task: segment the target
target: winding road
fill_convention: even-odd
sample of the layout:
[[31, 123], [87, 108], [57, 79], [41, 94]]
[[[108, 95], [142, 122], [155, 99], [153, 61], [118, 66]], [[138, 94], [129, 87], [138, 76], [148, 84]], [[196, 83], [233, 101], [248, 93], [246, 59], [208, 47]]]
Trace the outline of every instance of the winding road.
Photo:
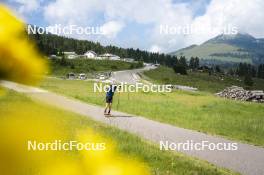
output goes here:
[[154, 69], [157, 67], [153, 66], [146, 66], [146, 67], [139, 69], [128, 70], [122, 71], [113, 72], [110, 78], [110, 79], [118, 82], [119, 83], [123, 82], [124, 83], [130, 84], [134, 84], [140, 81], [140, 77], [139, 77], [138, 73], [152, 69]]

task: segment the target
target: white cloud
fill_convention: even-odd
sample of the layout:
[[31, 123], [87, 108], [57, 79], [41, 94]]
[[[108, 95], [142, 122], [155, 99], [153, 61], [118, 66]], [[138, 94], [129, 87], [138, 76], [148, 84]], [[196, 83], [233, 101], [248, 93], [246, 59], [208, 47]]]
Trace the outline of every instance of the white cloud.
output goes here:
[[[124, 28], [124, 24], [134, 23], [152, 26], [147, 29], [142, 28], [142, 32], [146, 32], [144, 38], [136, 37], [138, 41], [133, 41], [130, 47], [141, 47], [145, 45], [143, 49], [155, 49], [159, 48], [159, 51], [167, 52], [193, 44], [199, 44], [221, 33], [224, 29], [230, 25], [237, 28], [240, 32], [246, 32], [258, 37], [264, 37], [264, 26], [263, 22], [264, 16], [264, 0], [212, 0], [206, 7], [205, 13], [198, 16], [193, 15], [202, 7], [204, 8], [206, 0], [200, 0], [194, 4], [182, 3], [175, 3], [171, 0], [131, 0], [127, 1], [121, 0], [109, 0], [105, 1], [91, 0], [56, 0], [44, 8], [44, 16], [47, 21], [53, 24], [55, 23], [68, 25], [72, 24], [84, 26], [88, 24], [100, 24], [104, 26], [106, 33], [105, 37], [98, 38], [104, 42], [108, 40], [115, 43], [119, 42], [118, 38], [114, 39]], [[195, 26], [203, 29], [203, 34], [178, 35], [160, 35], [159, 28], [161, 24], [173, 26]], [[129, 35], [127, 40], [130, 40]]]
[[118, 33], [123, 29], [124, 25], [122, 22], [114, 21], [110, 21], [108, 22], [103, 25], [102, 26], [102, 30], [104, 35], [108, 38], [115, 38]]
[[[168, 42], [173, 43], [170, 40], [175, 40], [176, 36], [175, 35], [173, 39], [171, 36], [163, 36], [159, 34], [159, 28], [160, 24], [181, 25], [187, 24], [191, 22], [192, 18], [192, 10], [188, 9], [187, 4], [181, 3], [175, 4], [170, 0], [143, 0], [145, 1], [139, 0], [129, 1], [113, 0], [106, 4], [105, 15], [107, 19], [119, 19], [130, 22], [130, 21], [135, 22], [141, 24], [149, 24], [154, 26], [146, 32], [147, 34], [146, 38], [141, 38], [136, 42], [146, 42], [145, 49], [151, 49], [156, 48], [155, 51], [157, 50], [157, 47], [152, 46], [155, 45], [159, 47], [158, 51], [166, 51], [173, 48], [183, 46], [182, 40], [183, 39], [178, 39], [178, 43], [174, 42], [177, 45], [168, 44]], [[178, 37], [182, 38], [182, 36]], [[139, 45], [133, 47], [137, 47]]]
[[[202, 16], [195, 18], [192, 22], [192, 24], [198, 26], [205, 27], [205, 31], [203, 35], [196, 35], [188, 36], [189, 42], [193, 42], [200, 43], [214, 36], [223, 32], [224, 28], [228, 28], [228, 26], [237, 28], [238, 32], [248, 33], [253, 35], [256, 37], [264, 37], [264, 24], [261, 22], [264, 18], [264, 1], [258, 0], [253, 0], [249, 1], [245, 0], [230, 0], [226, 1], [220, 0], [212, 0], [207, 9], [206, 13]], [[215, 33], [211, 31], [217, 32]]]
[[23, 14], [28, 13], [30, 13], [37, 10], [39, 8], [40, 4], [41, 3], [37, 0], [13, 0], [13, 2], [15, 2], [21, 5], [19, 7], [18, 9], [19, 13]]
[[[154, 30], [154, 34], [153, 38], [154, 42], [160, 44], [161, 47], [166, 48], [162, 51], [170, 51], [181, 47], [185, 47], [192, 44], [200, 44], [213, 37], [227, 31], [229, 29], [228, 33], [237, 31], [239, 32], [248, 33], [256, 37], [264, 37], [264, 23], [262, 22], [264, 18], [264, 1], [260, 0], [250, 0], [252, 1], [244, 0], [212, 0], [210, 4], [208, 5], [204, 14], [200, 16], [196, 17], [192, 17], [191, 21], [185, 19], [192, 14], [187, 10], [183, 13], [179, 13], [185, 18], [184, 22], [180, 20], [175, 22], [174, 20], [169, 20], [166, 24], [174, 26], [184, 26], [187, 22], [189, 26], [193, 26], [197, 29], [198, 28], [203, 31], [201, 32], [188, 35], [161, 35], [157, 33], [158, 27]], [[164, 21], [160, 21], [161, 23]], [[184, 7], [181, 8], [184, 9]]]
[[[67, 0], [56, 0], [44, 8], [44, 16], [47, 21], [52, 24], [56, 23], [66, 25], [73, 24], [83, 26], [83, 25], [92, 24], [100, 22], [103, 24], [103, 28], [105, 28], [106, 40], [110, 38], [112, 39], [117, 36], [118, 33], [122, 31], [125, 23], [134, 22], [141, 24], [150, 24], [155, 27], [149, 32], [147, 38], [141, 38], [136, 42], [144, 42], [149, 43], [156, 42], [164, 48], [177, 47], [170, 45], [169, 47], [165, 46], [168, 39], [159, 35], [155, 29], [161, 24], [176, 24], [181, 25], [190, 23], [192, 19], [192, 11], [188, 9], [186, 4], [182, 3], [178, 4], [174, 4], [171, 0], [143, 0], [124, 1], [122, 0], [109, 0], [104, 2], [93, 0], [77, 0], [73, 1]], [[129, 47], [137, 47], [142, 46], [142, 44], [127, 46]], [[104, 19], [95, 18], [99, 15], [103, 16]], [[146, 44], [144, 50], [152, 47]], [[105, 39], [101, 37], [98, 39], [102, 40]], [[176, 43], [180, 46], [183, 43]], [[144, 32], [143, 28], [142, 32]]]
[[82, 25], [88, 24], [93, 21], [96, 16], [97, 12], [102, 10], [101, 6], [101, 2], [96, 0], [57, 0], [53, 2], [52, 2], [45, 7], [44, 8], [44, 18], [50, 23], [55, 24], [53, 23], [68, 25], [76, 24], [77, 25], [84, 24]]
[[152, 45], [149, 50], [150, 52], [157, 53], [161, 52], [162, 49], [157, 45]]

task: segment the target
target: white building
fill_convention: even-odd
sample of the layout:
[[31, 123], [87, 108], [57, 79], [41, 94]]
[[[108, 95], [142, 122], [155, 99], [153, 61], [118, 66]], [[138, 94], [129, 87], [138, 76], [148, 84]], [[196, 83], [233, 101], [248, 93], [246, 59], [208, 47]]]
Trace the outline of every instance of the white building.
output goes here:
[[78, 55], [74, 52], [63, 52], [63, 53], [67, 59], [74, 59], [78, 57]]
[[120, 60], [120, 57], [116, 55], [108, 53], [106, 53], [104, 54], [99, 56], [100, 58], [108, 60]]
[[90, 50], [91, 51], [87, 51], [84, 55], [86, 58], [95, 59], [96, 59], [97, 55], [95, 52]]
[[51, 55], [47, 58], [52, 59], [57, 59], [58, 58], [57, 55], [53, 55], [55, 54]]
[[131, 62], [129, 63], [135, 62], [135, 59], [131, 58], [124, 58], [125, 63], [126, 62]]

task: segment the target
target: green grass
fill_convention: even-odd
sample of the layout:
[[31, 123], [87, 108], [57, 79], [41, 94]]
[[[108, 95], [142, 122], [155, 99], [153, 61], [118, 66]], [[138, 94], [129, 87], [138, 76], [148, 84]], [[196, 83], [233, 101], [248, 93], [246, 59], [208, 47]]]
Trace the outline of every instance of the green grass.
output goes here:
[[[212, 134], [220, 135], [231, 139], [258, 145], [264, 146], [264, 109], [262, 104], [248, 103], [222, 99], [205, 92], [199, 92], [195, 93], [179, 91], [175, 91], [171, 93], [145, 93], [141, 92], [135, 93], [124, 93], [116, 94], [114, 101], [113, 108], [117, 110], [146, 117], [150, 119], [178, 126]], [[93, 92], [93, 83], [86, 81], [77, 81], [54, 79], [47, 79], [42, 82], [41, 87], [64, 95], [78, 99], [85, 102], [103, 106], [105, 93]], [[118, 99], [120, 98], [119, 108], [117, 109]]]
[[208, 57], [211, 58], [206, 60], [208, 60], [212, 59], [213, 60], [217, 60], [228, 63], [228, 62], [235, 63], [244, 63], [253, 64], [253, 62], [251, 58], [243, 58], [228, 56], [212, 56]]
[[64, 66], [60, 64], [61, 60], [50, 60], [51, 70], [51, 74], [54, 75], [61, 76], [65, 76], [66, 74], [71, 72], [76, 73], [83, 73], [90, 74], [96, 72], [114, 71], [121, 70], [136, 68], [142, 66], [138, 63], [130, 63], [122, 61], [102, 60], [82, 59], [76, 59], [72, 60], [69, 60], [65, 61], [68, 62]]
[[[218, 44], [220, 43], [214, 44], [210, 43], [206, 43], [199, 46], [194, 47], [190, 49], [185, 50], [182, 52], [183, 54], [184, 55], [189, 58], [189, 57], [196, 56], [203, 58], [210, 55], [214, 53], [225, 53], [237, 51], [239, 48], [226, 44]], [[221, 50], [219, 49], [220, 47], [221, 49]], [[179, 52], [181, 52], [180, 50]]]
[[196, 57], [202, 58], [208, 60], [214, 59], [217, 60], [231, 62], [238, 63], [243, 62], [252, 63], [252, 59], [248, 57], [248, 58], [231, 57], [221, 56], [210, 56], [213, 54], [218, 53], [231, 53], [238, 52], [242, 54], [245, 52], [239, 52], [238, 50], [239, 48], [228, 44], [220, 43], [206, 43], [201, 45], [187, 49], [182, 50], [172, 53], [178, 56], [184, 55], [185, 57], [189, 59], [192, 57]]
[[[136, 136], [112, 127], [107, 126], [93, 121], [85, 117], [79, 115], [54, 108], [50, 106], [38, 103], [23, 95], [8, 90], [4, 96], [0, 96], [0, 115], [1, 113], [0, 121], [5, 119], [5, 115], [15, 112], [17, 108], [23, 109], [23, 114], [30, 117], [36, 121], [40, 120], [39, 113], [47, 119], [51, 119], [60, 131], [60, 132], [65, 131], [65, 133], [74, 133], [80, 129], [91, 128], [98, 133], [109, 139], [113, 140], [116, 144], [119, 152], [129, 158], [140, 160], [150, 167], [152, 174], [163, 175], [168, 174], [183, 175], [181, 174], [191, 175], [195, 174], [200, 175], [221, 175], [234, 174], [233, 172], [220, 168], [218, 168], [213, 165], [203, 161], [185, 156], [179, 153], [173, 152], [160, 151], [158, 146], [145, 141]], [[71, 138], [71, 134], [67, 136], [70, 141]], [[77, 159], [80, 157], [76, 156], [73, 158]], [[23, 133], [17, 133], [18, 136]]]
[[[242, 78], [236, 78], [229, 76], [224, 76], [223, 79], [219, 76], [213, 75], [209, 76], [208, 73], [191, 72], [190, 71], [188, 75], [178, 75], [174, 72], [172, 68], [164, 67], [160, 67], [157, 69], [151, 70], [144, 73], [149, 78], [156, 83], [161, 84], [165, 83], [169, 84], [173, 84], [184, 85], [198, 88], [201, 91], [205, 91], [214, 93], [222, 91], [225, 88], [234, 85], [240, 86], [244, 87], [244, 79]], [[263, 90], [264, 90], [264, 79], [254, 79], [254, 84], [252, 88], [252, 89]]]

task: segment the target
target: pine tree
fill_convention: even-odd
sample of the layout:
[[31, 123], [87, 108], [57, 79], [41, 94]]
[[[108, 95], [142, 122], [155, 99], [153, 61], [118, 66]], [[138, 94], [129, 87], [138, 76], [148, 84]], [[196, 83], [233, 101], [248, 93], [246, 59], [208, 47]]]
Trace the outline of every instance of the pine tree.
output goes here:
[[187, 68], [183, 65], [179, 63], [178, 63], [174, 65], [173, 68], [176, 74], [177, 73], [178, 73], [182, 75], [187, 75]]
[[198, 57], [196, 57], [194, 62], [195, 68], [196, 69], [198, 69], [200, 64], [199, 62], [200, 62]]
[[180, 63], [183, 67], [187, 68], [188, 67], [187, 64], [186, 58], [183, 56], [181, 56], [179, 60], [179, 65]]
[[258, 68], [258, 70], [257, 77], [260, 78], [264, 79], [264, 64], [260, 64]]
[[66, 66], [67, 64], [66, 57], [65, 59], [65, 55], [62, 51], [62, 60], [61, 58], [60, 63], [62, 66]]
[[254, 82], [250, 74], [248, 74], [245, 76], [244, 83], [246, 86], [253, 86]]
[[221, 69], [219, 65], [216, 65], [215, 70], [217, 73], [221, 73]]
[[195, 69], [196, 68], [195, 63], [195, 58], [193, 57], [191, 57], [190, 61], [189, 66], [191, 69]]

